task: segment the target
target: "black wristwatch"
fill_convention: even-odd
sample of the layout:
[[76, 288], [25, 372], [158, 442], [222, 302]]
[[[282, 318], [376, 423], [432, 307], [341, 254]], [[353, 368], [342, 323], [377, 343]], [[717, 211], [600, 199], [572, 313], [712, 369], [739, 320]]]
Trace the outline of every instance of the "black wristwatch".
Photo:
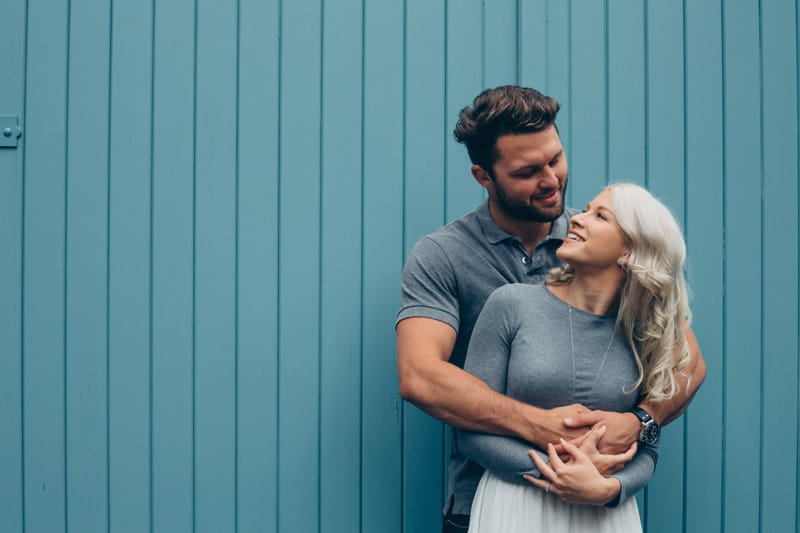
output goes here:
[[658, 441], [660, 434], [660, 426], [656, 420], [643, 409], [637, 406], [630, 409], [629, 412], [635, 414], [640, 421], [642, 425], [638, 441], [648, 445], [655, 445]]

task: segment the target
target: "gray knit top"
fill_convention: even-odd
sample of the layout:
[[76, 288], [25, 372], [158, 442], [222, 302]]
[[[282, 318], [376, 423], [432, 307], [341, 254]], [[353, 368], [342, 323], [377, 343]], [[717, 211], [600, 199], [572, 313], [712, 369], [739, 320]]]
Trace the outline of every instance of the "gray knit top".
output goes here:
[[[545, 285], [511, 284], [499, 288], [490, 295], [476, 323], [469, 347], [464, 368], [487, 383], [492, 389], [541, 408], [550, 408], [578, 403], [592, 409], [622, 412], [637, 404], [638, 390], [630, 390], [638, 375], [632, 353], [623, 333], [615, 329], [616, 315], [595, 315], [572, 307], [558, 298]], [[538, 477], [539, 473], [528, 453], [534, 446], [515, 438], [457, 430], [456, 435], [458, 449], [484, 468], [512, 483], [529, 483], [521, 477], [526, 472]], [[621, 482], [621, 494], [610, 506], [616, 506], [645, 486], [653, 474], [658, 455], [657, 449], [640, 444], [638, 452], [622, 471], [613, 475]], [[474, 492], [478, 480], [473, 479], [474, 486], [459, 489]], [[547, 462], [546, 453], [537, 450]]]

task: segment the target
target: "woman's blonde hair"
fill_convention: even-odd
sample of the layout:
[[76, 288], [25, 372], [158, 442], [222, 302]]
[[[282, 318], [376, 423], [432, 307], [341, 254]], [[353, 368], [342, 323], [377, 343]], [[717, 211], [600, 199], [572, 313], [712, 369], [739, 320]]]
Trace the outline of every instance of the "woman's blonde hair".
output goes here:
[[[688, 291], [684, 274], [686, 246], [680, 229], [670, 210], [644, 188], [631, 183], [615, 183], [606, 187], [611, 193], [614, 215], [623, 233], [631, 253], [622, 260], [621, 267], [627, 272], [620, 293], [617, 325], [622, 327], [631, 346], [640, 374], [632, 389], [641, 386], [641, 394], [648, 399], [657, 400], [669, 399], [678, 392], [679, 387], [675, 379], [675, 372], [682, 372], [690, 360], [688, 348], [683, 329], [692, 321], [688, 301]], [[565, 265], [550, 272], [548, 284], [565, 284], [572, 280], [576, 272], [571, 266]]]

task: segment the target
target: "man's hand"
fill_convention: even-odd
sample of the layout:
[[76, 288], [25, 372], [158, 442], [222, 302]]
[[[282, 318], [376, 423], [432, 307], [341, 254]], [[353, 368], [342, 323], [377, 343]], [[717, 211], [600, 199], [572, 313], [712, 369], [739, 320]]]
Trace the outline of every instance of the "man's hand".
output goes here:
[[563, 422], [565, 418], [582, 420], [582, 417], [590, 417], [593, 412], [581, 404], [570, 404], [572, 405], [558, 407], [540, 412], [538, 418], [531, 423], [531, 431], [529, 435], [524, 435], [523, 438], [543, 449], [547, 449], [548, 444], [558, 444], [562, 438], [572, 441], [581, 440], [591, 430], [594, 423], [580, 425], [566, 426]]
[[[588, 425], [595, 428], [605, 425], [607, 429], [596, 445], [601, 454], [618, 454], [625, 453], [638, 440], [641, 429], [641, 423], [635, 414], [629, 412], [621, 413], [597, 410], [578, 414], [564, 419], [564, 425], [569, 428], [584, 428]], [[577, 441], [573, 443], [580, 447], [583, 441]]]

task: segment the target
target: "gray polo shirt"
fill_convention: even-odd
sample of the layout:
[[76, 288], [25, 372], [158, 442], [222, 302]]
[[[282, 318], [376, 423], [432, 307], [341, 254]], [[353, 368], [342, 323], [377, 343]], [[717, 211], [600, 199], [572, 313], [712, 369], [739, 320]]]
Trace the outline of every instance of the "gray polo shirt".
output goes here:
[[[457, 336], [450, 362], [462, 368], [473, 327], [486, 300], [497, 287], [511, 283], [541, 283], [550, 269], [561, 264], [554, 253], [567, 235], [569, 217], [579, 211], [569, 208], [553, 222], [550, 233], [544, 240], [537, 244], [532, 255], [528, 255], [520, 239], [500, 230], [490, 215], [487, 201], [475, 210], [419, 240], [412, 249], [406, 261], [402, 279], [401, 307], [397, 317], [397, 322], [409, 317], [423, 317], [435, 319], [448, 324], [456, 330]], [[461, 455], [456, 449], [451, 449], [449, 468], [449, 494], [453, 496], [455, 484], [460, 484], [463, 477], [474, 479], [482, 474], [481, 468]], [[469, 514], [471, 494], [466, 497], [456, 496], [454, 511], [459, 514]]]

